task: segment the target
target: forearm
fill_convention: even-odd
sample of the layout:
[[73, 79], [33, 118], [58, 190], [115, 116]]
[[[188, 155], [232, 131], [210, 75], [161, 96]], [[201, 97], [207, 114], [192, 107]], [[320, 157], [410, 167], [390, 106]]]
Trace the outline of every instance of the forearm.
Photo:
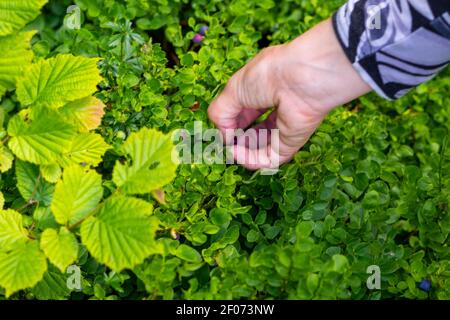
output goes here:
[[308, 106], [324, 114], [328, 112], [333, 108], [337, 106], [350, 101], [371, 91], [370, 87], [361, 77], [349, 61], [337, 39], [330, 18], [314, 27], [307, 32], [290, 43], [286, 45], [284, 56], [284, 68], [285, 80], [284, 85], [289, 87], [300, 96]]

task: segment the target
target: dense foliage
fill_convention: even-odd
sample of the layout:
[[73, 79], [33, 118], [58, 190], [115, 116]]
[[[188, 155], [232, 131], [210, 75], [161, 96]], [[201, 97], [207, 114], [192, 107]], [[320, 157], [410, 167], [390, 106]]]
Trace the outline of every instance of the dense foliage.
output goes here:
[[[409, 96], [390, 103], [371, 94], [332, 112], [297, 156], [272, 177], [250, 172], [236, 165], [174, 164], [169, 160], [172, 147], [168, 134], [179, 127], [192, 131], [194, 121], [202, 121], [205, 128], [212, 127], [205, 114], [209, 103], [223, 87], [229, 77], [264, 46], [291, 40], [316, 23], [330, 16], [343, 1], [307, 0], [130, 0], [20, 1], [0, 0], [0, 81], [2, 140], [0, 155], [2, 210], [0, 214], [0, 295], [12, 299], [252, 299], [256, 298], [297, 299], [331, 299], [429, 298], [450, 299], [450, 141], [450, 78], [448, 69], [436, 79], [414, 90]], [[366, 285], [369, 265], [379, 265], [381, 272], [381, 290], [369, 290]], [[66, 286], [67, 267], [73, 264], [81, 268], [81, 290]], [[77, 17], [66, 9], [74, 3], [81, 9], [81, 28], [68, 28], [68, 21]], [[203, 38], [195, 44], [193, 38], [203, 25], [210, 27]], [[431, 281], [431, 291], [418, 285], [424, 280]], [[7, 9], [22, 13], [11, 21]]]

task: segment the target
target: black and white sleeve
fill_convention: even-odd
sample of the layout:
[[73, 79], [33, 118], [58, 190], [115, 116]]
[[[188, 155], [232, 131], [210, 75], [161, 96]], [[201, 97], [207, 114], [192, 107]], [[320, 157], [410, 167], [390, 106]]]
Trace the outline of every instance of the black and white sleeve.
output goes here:
[[380, 95], [388, 99], [398, 99], [414, 87], [432, 78], [450, 62], [450, 0], [350, 0], [333, 15], [333, 25], [337, 36], [348, 58], [364, 80]]

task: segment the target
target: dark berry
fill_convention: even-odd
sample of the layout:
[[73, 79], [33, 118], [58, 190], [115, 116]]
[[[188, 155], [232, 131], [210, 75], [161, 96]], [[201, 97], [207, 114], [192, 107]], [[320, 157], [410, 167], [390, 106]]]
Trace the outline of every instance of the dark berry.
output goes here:
[[209, 29], [210, 28], [206, 25], [204, 25], [200, 28], [199, 33], [200, 34], [204, 36]]
[[431, 281], [426, 279], [425, 279], [421, 281], [418, 287], [422, 290], [426, 292], [429, 292], [431, 288]]

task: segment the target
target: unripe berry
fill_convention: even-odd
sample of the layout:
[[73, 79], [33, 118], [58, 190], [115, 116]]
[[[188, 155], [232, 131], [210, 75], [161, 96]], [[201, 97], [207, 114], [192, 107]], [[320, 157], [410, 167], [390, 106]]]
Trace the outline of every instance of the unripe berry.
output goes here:
[[126, 138], [126, 134], [122, 131], [118, 131], [116, 134], [116, 137], [119, 139], [124, 140]]

